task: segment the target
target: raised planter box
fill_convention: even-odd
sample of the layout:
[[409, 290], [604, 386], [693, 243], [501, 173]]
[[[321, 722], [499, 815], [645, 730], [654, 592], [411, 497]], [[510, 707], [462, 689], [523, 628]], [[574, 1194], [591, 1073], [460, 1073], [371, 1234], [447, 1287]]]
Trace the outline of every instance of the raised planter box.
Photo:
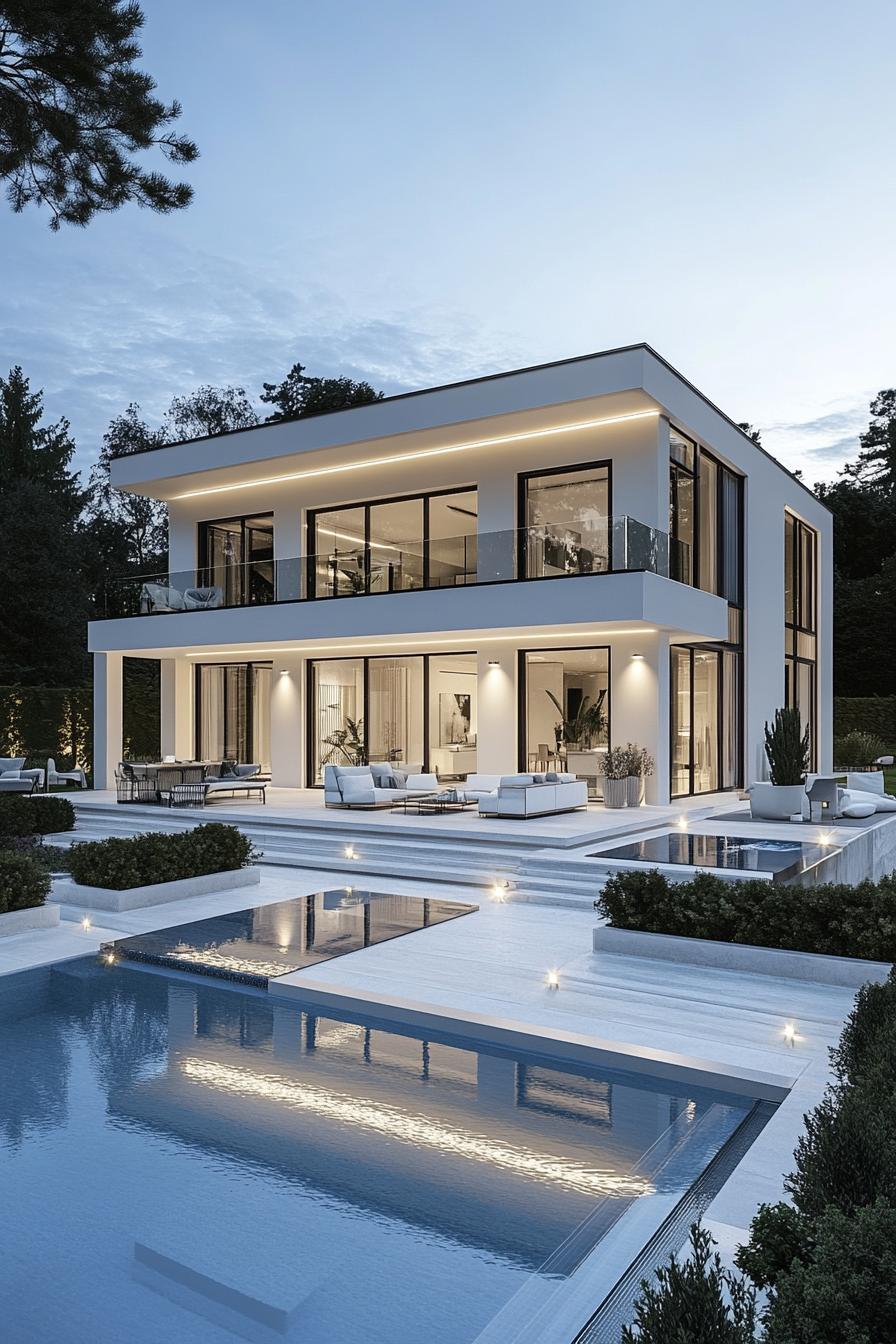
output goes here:
[[59, 923], [59, 908], [56, 904], [47, 903], [45, 904], [0, 914], [0, 937], [15, 934], [34, 929], [52, 927]]
[[78, 884], [69, 878], [55, 879], [50, 900], [89, 909], [119, 912], [209, 894], [227, 891], [256, 884], [260, 881], [260, 870], [256, 867], [248, 867], [236, 870], [204, 875], [180, 880], [118, 890]]
[[593, 929], [593, 950], [665, 961], [821, 983], [857, 989], [868, 981], [883, 982], [888, 976], [891, 964], [846, 957], [833, 956], [660, 934], [602, 926]]

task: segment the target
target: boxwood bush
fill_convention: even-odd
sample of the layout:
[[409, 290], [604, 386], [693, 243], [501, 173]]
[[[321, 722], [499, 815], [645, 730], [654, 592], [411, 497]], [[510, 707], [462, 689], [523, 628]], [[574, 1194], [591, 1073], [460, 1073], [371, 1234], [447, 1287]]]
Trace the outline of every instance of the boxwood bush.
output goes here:
[[83, 885], [122, 890], [220, 872], [233, 871], [248, 865], [258, 856], [250, 840], [235, 827], [219, 823], [208, 823], [182, 833], [145, 833], [129, 838], [113, 838], [73, 845], [70, 852], [70, 871], [75, 881]]
[[62, 797], [51, 795], [28, 795], [9, 793], [0, 793], [0, 840], [33, 835], [43, 835], [72, 830], [75, 824], [75, 811], [70, 801]]
[[0, 914], [43, 905], [51, 888], [51, 876], [26, 854], [0, 849]]
[[854, 885], [831, 883], [806, 888], [757, 880], [728, 881], [710, 873], [701, 873], [688, 881], [671, 883], [657, 870], [631, 870], [609, 877], [596, 905], [612, 927], [801, 951], [885, 961], [896, 959], [896, 874]]

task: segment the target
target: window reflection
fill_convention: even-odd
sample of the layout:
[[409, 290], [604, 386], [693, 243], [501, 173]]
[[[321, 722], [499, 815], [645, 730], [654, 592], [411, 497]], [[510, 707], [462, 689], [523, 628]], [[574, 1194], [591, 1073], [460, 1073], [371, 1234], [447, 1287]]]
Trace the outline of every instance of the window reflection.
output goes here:
[[603, 573], [610, 569], [609, 511], [609, 469], [606, 465], [567, 469], [529, 476], [524, 479], [526, 532], [525, 536], [526, 578], [576, 574]]

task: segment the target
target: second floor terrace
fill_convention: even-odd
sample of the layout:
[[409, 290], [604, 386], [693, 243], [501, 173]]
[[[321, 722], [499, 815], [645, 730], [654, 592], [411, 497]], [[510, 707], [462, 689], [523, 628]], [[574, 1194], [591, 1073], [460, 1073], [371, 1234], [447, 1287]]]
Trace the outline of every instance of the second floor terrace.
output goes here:
[[590, 516], [492, 532], [467, 531], [450, 536], [426, 536], [409, 541], [377, 539], [359, 520], [334, 521], [325, 532], [329, 548], [303, 556], [274, 557], [272, 545], [256, 547], [263, 552], [258, 558], [243, 559], [248, 551], [229, 542], [204, 548], [205, 562], [186, 570], [125, 576], [106, 585], [102, 616], [109, 619], [174, 614], [439, 590], [628, 573], [648, 573], [678, 582], [689, 583], [691, 560], [689, 544], [628, 516]]

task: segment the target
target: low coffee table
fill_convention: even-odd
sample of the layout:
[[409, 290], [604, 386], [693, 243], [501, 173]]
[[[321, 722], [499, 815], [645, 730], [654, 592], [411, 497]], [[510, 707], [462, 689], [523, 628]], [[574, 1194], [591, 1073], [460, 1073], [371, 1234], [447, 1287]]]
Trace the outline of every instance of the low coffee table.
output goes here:
[[460, 812], [476, 805], [476, 800], [458, 798], [453, 789], [445, 792], [412, 796], [393, 802], [391, 810], [408, 813], [441, 815], [456, 811]]

